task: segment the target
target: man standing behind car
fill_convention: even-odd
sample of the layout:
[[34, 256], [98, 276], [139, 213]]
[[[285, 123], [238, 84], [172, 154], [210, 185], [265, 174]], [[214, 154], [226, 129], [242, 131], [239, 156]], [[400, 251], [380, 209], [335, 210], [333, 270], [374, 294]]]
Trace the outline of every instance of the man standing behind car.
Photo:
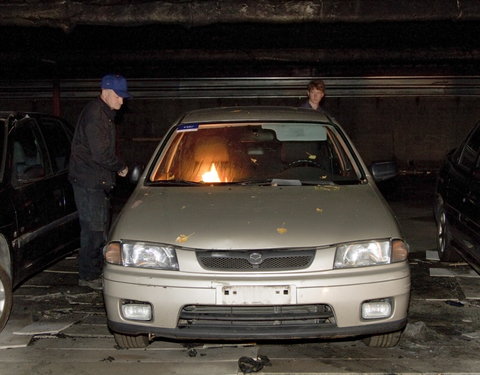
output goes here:
[[120, 109], [125, 99], [131, 97], [128, 92], [126, 79], [119, 75], [105, 75], [101, 81], [101, 92], [100, 96], [88, 103], [82, 111], [79, 117], [73, 138], [69, 168], [69, 179], [73, 186], [76, 204], [78, 210], [81, 229], [81, 241], [79, 253], [79, 285], [99, 290], [103, 288], [101, 276], [103, 265], [102, 247], [106, 239], [110, 217], [110, 205], [109, 194], [115, 183], [115, 173], [124, 178], [128, 172], [128, 167], [116, 154], [116, 136], [114, 120], [116, 111]]
[[303, 102], [300, 107], [313, 109], [318, 111], [322, 111], [321, 102], [325, 95], [325, 85], [323, 80], [318, 79], [310, 81], [307, 87], [307, 93], [308, 99]]

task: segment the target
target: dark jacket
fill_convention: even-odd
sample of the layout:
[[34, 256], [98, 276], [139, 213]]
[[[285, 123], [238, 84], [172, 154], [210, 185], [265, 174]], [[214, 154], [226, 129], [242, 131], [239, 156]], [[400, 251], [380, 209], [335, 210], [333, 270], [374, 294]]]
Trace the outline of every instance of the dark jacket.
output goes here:
[[79, 185], [83, 187], [103, 189], [108, 191], [113, 188], [115, 181], [115, 173], [125, 168], [125, 164], [116, 156], [115, 144], [116, 134], [114, 120], [115, 114], [115, 110], [110, 109], [99, 97], [88, 103], [81, 113], [77, 123], [72, 143], [71, 154], [69, 168], [69, 179], [71, 183]]

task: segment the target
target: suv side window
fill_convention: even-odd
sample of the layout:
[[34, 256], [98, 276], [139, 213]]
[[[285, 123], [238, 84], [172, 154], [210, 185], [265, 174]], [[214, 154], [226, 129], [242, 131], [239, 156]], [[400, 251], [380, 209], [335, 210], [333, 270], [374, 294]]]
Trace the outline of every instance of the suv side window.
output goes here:
[[11, 137], [13, 170], [13, 174], [12, 185], [18, 185], [40, 179], [46, 176], [47, 172], [45, 145], [33, 120], [19, 122], [12, 131], [10, 137]]
[[68, 165], [70, 153], [70, 146], [71, 140], [70, 136], [66, 133], [65, 128], [59, 120], [52, 118], [42, 118], [39, 125], [42, 132], [50, 154], [52, 167], [55, 174], [64, 171], [68, 169]]
[[476, 165], [477, 160], [480, 149], [480, 127], [479, 125], [471, 135], [464, 147], [461, 153], [459, 160], [459, 165], [471, 171]]

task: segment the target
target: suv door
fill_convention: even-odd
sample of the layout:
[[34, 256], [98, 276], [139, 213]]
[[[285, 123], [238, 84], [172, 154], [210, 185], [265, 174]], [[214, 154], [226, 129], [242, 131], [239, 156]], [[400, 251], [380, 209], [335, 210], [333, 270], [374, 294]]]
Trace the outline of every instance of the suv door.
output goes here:
[[480, 126], [477, 126], [467, 143], [463, 153], [471, 153], [471, 157], [474, 162], [470, 170], [469, 177], [469, 183], [468, 188], [463, 200], [463, 208], [460, 216], [460, 220], [464, 227], [465, 234], [462, 240], [462, 245], [469, 254], [475, 259], [477, 264], [480, 264]]
[[67, 123], [58, 118], [43, 116], [37, 119], [38, 123], [47, 147], [52, 169], [52, 176], [50, 179], [50, 184], [55, 192], [61, 190], [61, 194], [57, 193], [55, 204], [58, 211], [53, 214], [57, 217], [58, 230], [57, 231], [60, 235], [59, 243], [64, 245], [76, 241], [79, 235], [79, 231], [78, 216], [74, 198], [72, 186], [68, 180], [68, 169], [70, 154], [71, 142], [73, 135], [73, 131]]
[[47, 249], [55, 249], [59, 244], [61, 235], [58, 231], [56, 221], [64, 216], [64, 195], [62, 187], [55, 183], [50, 160], [43, 137], [34, 118], [27, 117], [16, 122], [9, 134], [9, 145], [12, 157], [12, 166], [13, 171], [11, 179], [12, 191], [12, 200], [16, 209], [18, 230], [13, 243], [16, 268], [14, 278], [17, 282], [31, 274], [30, 269], [38, 270], [39, 265], [53, 260]]
[[445, 215], [454, 239], [458, 239], [463, 237], [463, 225], [461, 219], [465, 198], [467, 194], [470, 181], [472, 168], [475, 163], [476, 154], [471, 149], [468, 145], [468, 140], [470, 137], [453, 152], [449, 153], [445, 162], [440, 171], [437, 185], [438, 191], [444, 202]]

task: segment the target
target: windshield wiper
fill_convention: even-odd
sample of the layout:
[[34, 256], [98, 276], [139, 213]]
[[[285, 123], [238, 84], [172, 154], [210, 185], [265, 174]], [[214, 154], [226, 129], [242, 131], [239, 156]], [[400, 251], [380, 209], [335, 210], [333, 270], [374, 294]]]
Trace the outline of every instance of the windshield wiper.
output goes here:
[[272, 179], [257, 179], [255, 180], [245, 180], [232, 182], [226, 184], [237, 185], [243, 185], [247, 186], [250, 185], [267, 186], [272, 184]]
[[203, 183], [186, 180], [159, 180], [149, 183], [152, 185], [159, 185], [178, 186], [197, 186], [204, 185]]
[[312, 181], [308, 181], [296, 179], [280, 179], [267, 179], [251, 180], [239, 181], [231, 183], [237, 185], [243, 185], [248, 186], [246, 185], [269, 186], [286, 186], [319, 185], [335, 185], [335, 183], [329, 180], [322, 180], [320, 181], [316, 180]]

